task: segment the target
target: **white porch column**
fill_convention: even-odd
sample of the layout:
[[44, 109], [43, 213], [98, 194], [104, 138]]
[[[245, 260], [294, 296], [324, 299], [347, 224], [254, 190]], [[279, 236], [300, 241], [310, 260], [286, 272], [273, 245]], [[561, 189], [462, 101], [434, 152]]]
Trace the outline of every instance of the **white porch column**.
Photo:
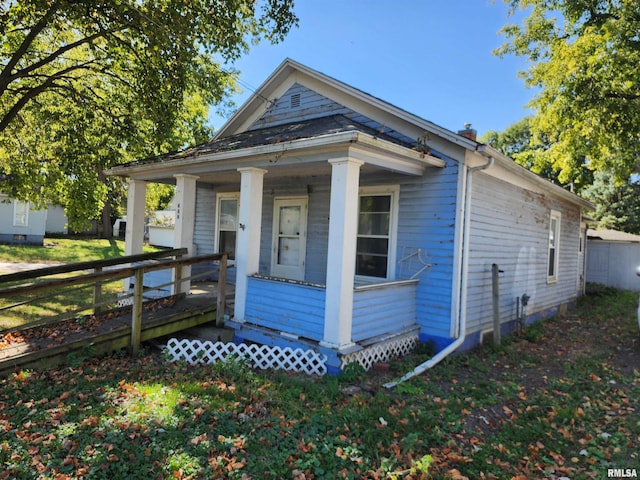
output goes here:
[[129, 179], [128, 184], [127, 209], [126, 214], [125, 243], [125, 255], [132, 255], [142, 253], [144, 240], [145, 211], [146, 185], [145, 181]]
[[358, 217], [359, 174], [362, 161], [346, 158], [330, 160], [332, 167], [328, 250], [325, 309], [324, 338], [320, 345], [332, 348], [341, 349], [351, 345], [353, 297]]
[[[176, 213], [174, 235], [174, 248], [188, 248], [188, 255], [195, 255], [193, 240], [194, 236], [195, 214], [196, 184], [197, 176], [185, 174], [175, 174], [176, 186], [175, 197]], [[189, 293], [190, 287], [190, 280], [186, 280], [178, 285], [175, 293]], [[191, 266], [186, 266], [181, 268], [181, 278], [188, 278], [191, 274]]]
[[236, 282], [234, 316], [234, 320], [238, 322], [244, 321], [248, 281], [248, 276], [258, 272], [259, 268], [263, 191], [263, 178], [267, 170], [249, 167], [237, 169], [241, 174], [241, 180], [238, 222], [236, 258]]
[[[129, 179], [128, 184], [125, 236], [125, 256], [143, 253], [145, 216], [146, 182], [144, 181]], [[126, 293], [131, 290], [131, 279], [126, 277], [123, 281], [123, 288]]]

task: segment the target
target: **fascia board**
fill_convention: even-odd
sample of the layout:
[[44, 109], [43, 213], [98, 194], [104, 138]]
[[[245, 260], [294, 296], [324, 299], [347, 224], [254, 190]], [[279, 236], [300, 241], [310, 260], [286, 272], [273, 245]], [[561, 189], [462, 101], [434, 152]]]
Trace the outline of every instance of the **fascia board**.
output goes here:
[[514, 175], [519, 177], [541, 189], [587, 209], [592, 210], [596, 208], [594, 204], [567, 190], [541, 177], [535, 173], [518, 164], [512, 159], [499, 151], [490, 145], [480, 145], [476, 151], [485, 157], [493, 157], [497, 164], [503, 169]]
[[253, 159], [265, 157], [276, 157], [280, 158], [306, 150], [344, 151], [341, 155], [348, 155], [352, 148], [355, 156], [360, 156], [370, 164], [414, 175], [419, 174], [427, 167], [443, 167], [446, 163], [442, 160], [359, 132], [342, 132], [340, 133], [320, 136], [309, 139], [300, 139], [292, 141], [208, 154], [204, 154], [190, 158], [177, 158], [146, 164], [127, 166], [116, 166], [106, 171], [107, 175], [120, 176], [140, 176], [160, 172], [180, 171], [185, 172], [209, 163], [214, 164], [224, 162], [226, 168], [233, 168], [234, 163], [238, 167]]

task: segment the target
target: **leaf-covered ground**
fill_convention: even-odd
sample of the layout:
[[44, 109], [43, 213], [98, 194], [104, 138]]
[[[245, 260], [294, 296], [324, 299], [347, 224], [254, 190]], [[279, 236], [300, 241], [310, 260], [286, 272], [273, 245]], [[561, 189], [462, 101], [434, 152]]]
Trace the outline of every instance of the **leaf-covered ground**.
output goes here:
[[254, 372], [240, 362], [200, 367], [166, 363], [160, 353], [149, 351], [134, 360], [122, 355], [91, 359], [73, 359], [72, 365], [41, 372], [20, 372], [0, 381], [0, 479], [241, 478], [312, 478], [593, 479], [607, 478], [608, 468], [636, 469], [640, 475], [640, 342], [636, 320], [637, 296], [605, 290], [582, 301], [580, 307], [561, 318], [534, 325], [499, 347], [488, 346], [449, 358], [428, 372], [389, 391], [382, 384], [429, 358], [426, 351], [392, 362], [390, 369], [364, 373], [353, 367], [339, 377], [311, 378], [279, 372]]

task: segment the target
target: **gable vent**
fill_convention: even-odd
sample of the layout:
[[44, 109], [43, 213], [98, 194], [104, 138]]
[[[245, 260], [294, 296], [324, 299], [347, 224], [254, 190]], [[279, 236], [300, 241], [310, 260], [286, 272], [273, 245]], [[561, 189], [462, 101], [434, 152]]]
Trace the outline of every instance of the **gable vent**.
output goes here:
[[290, 102], [290, 107], [293, 108], [299, 108], [301, 103], [301, 97], [299, 93], [291, 95]]

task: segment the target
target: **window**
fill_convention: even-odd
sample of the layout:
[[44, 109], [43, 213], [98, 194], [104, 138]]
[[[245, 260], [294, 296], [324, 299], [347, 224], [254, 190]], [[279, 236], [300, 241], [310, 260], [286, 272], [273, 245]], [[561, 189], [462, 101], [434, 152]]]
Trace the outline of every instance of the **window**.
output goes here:
[[24, 227], [28, 227], [29, 204], [28, 202], [24, 202], [16, 200], [14, 202], [14, 220], [13, 225], [15, 226]]
[[216, 248], [217, 252], [229, 252], [229, 260], [234, 260], [235, 256], [238, 221], [239, 193], [222, 193], [217, 195], [217, 201], [216, 216], [217, 220], [216, 225], [216, 239], [217, 243]]
[[547, 280], [549, 283], [557, 281], [559, 252], [560, 231], [561, 213], [556, 211], [551, 211], [549, 227], [548, 265]]
[[399, 187], [387, 187], [383, 188], [364, 188], [360, 189], [356, 261], [356, 276], [389, 279], [394, 278], [395, 250], [395, 238], [398, 196]]

